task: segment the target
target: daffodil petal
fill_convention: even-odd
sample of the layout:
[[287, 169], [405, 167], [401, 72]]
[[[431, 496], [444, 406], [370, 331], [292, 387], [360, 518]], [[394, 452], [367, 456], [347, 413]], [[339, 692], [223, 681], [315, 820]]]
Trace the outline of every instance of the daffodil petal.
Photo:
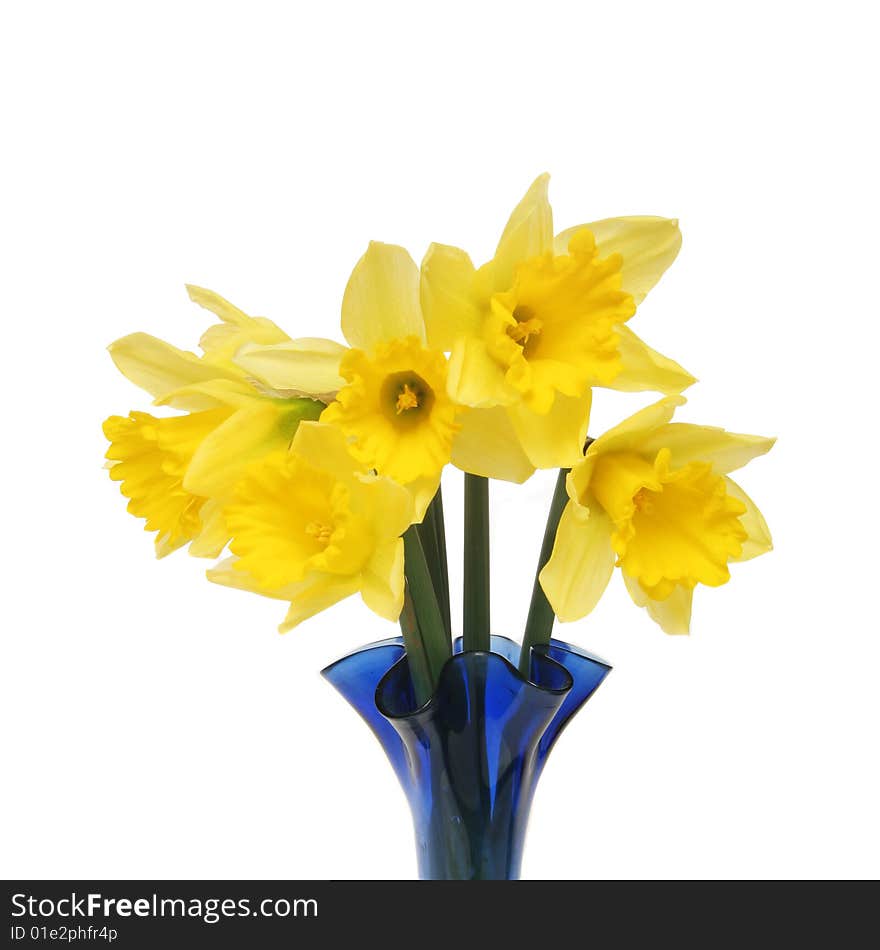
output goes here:
[[727, 493], [741, 502], [746, 506], [746, 511], [738, 517], [749, 538], [742, 543], [742, 553], [737, 557], [731, 559], [740, 562], [749, 560], [762, 554], [769, 552], [773, 547], [771, 535], [765, 520], [757, 506], [741, 487], [729, 477], [725, 477], [725, 484]]
[[316, 574], [306, 578], [297, 588], [285, 618], [279, 626], [279, 633], [287, 633], [304, 621], [356, 593], [359, 588], [358, 578], [345, 576], [341, 577], [325, 574]]
[[618, 252], [623, 258], [622, 275], [622, 289], [633, 296], [636, 304], [640, 303], [675, 259], [681, 246], [681, 235], [677, 220], [653, 216], [631, 216], [627, 217], [612, 218], [574, 227], [560, 233], [555, 239], [555, 254], [565, 254], [570, 238], [579, 230], [586, 227], [594, 235], [600, 255], [605, 257]]
[[688, 635], [692, 608], [693, 589], [678, 584], [671, 594], [665, 600], [655, 600], [648, 596], [637, 579], [633, 578], [622, 571], [627, 590], [636, 606], [646, 608], [649, 615], [668, 635]]
[[425, 328], [419, 305], [419, 271], [408, 252], [401, 247], [371, 241], [367, 251], [355, 266], [347, 285], [342, 302], [342, 332], [351, 346], [369, 351], [378, 343], [411, 336], [425, 340]]
[[459, 336], [478, 335], [482, 319], [482, 312], [475, 293], [475, 269], [468, 254], [459, 248], [433, 243], [428, 249], [420, 269], [420, 297], [429, 347], [449, 352]]
[[286, 617], [279, 627], [279, 632], [286, 633], [303, 621], [357, 592], [359, 588], [359, 579], [355, 576], [338, 576], [316, 573], [310, 574], [302, 581], [274, 590], [266, 590], [248, 573], [237, 567], [238, 558], [230, 557], [221, 561], [205, 573], [209, 580], [222, 586], [259, 594], [272, 599], [289, 601], [290, 605]]
[[581, 499], [588, 497], [588, 491], [597, 456], [589, 455], [572, 467], [566, 478], [566, 491], [569, 498], [575, 505], [581, 506]]
[[339, 374], [339, 363], [346, 350], [342, 345], [330, 340], [317, 338], [304, 338], [283, 343], [264, 346], [253, 344], [245, 345], [234, 357], [233, 362], [243, 370], [271, 389], [288, 394], [301, 394], [330, 397], [345, 385], [345, 381]]
[[204, 353], [204, 360], [212, 364], [233, 367], [232, 361], [236, 353], [244, 346], [249, 344], [266, 345], [273, 345], [291, 341], [290, 337], [272, 322], [265, 318], [251, 318], [245, 327], [224, 323], [216, 324], [208, 328], [200, 337], [199, 344]]
[[186, 285], [191, 300], [220, 318], [222, 322], [208, 328], [200, 337], [200, 345], [205, 354], [205, 360], [215, 365], [228, 365], [237, 350], [247, 343], [266, 345], [289, 341], [289, 336], [269, 319], [262, 317], [251, 317], [215, 292], [192, 285]]
[[[355, 477], [352, 493], [352, 510], [361, 515], [372, 525], [373, 537], [390, 540], [400, 537], [414, 520], [413, 483], [403, 486], [389, 478], [372, 474], [363, 474], [357, 473]], [[436, 492], [440, 477], [439, 472], [435, 478], [423, 480], [432, 484], [425, 486], [425, 491], [431, 492], [425, 507]]]
[[187, 543], [187, 538], [173, 538], [168, 535], [158, 534], [155, 539], [154, 544], [154, 548], [157, 559], [165, 558], [170, 554], [179, 549]]
[[346, 438], [342, 431], [335, 426], [316, 421], [304, 421], [298, 426], [291, 445], [291, 451], [319, 470], [328, 472], [341, 482], [353, 483], [355, 471], [366, 472], [365, 467], [359, 464], [348, 451]]
[[411, 511], [410, 520], [406, 526], [410, 523], [421, 523], [424, 519], [427, 509], [434, 497], [440, 484], [442, 471], [438, 471], [435, 475], [423, 476], [406, 483], [405, 488], [410, 497], [412, 507]]
[[471, 409], [460, 416], [461, 427], [454, 439], [451, 460], [456, 467], [468, 473], [518, 483], [526, 481], [534, 472], [534, 467], [522, 447], [507, 411], [502, 407], [484, 409]]
[[395, 621], [399, 618], [403, 606], [404, 594], [404, 542], [399, 538], [378, 548], [361, 575], [360, 590], [362, 599], [366, 606], [384, 619]]
[[222, 505], [214, 499], [208, 499], [200, 510], [201, 528], [200, 532], [191, 543], [189, 549], [189, 554], [196, 557], [215, 558], [219, 557], [229, 540], [230, 535], [223, 516]]
[[520, 395], [505, 379], [504, 371], [489, 353], [486, 344], [481, 338], [462, 337], [455, 340], [449, 362], [447, 387], [451, 398], [463, 405], [484, 408], [499, 405], [509, 405], [518, 401]]
[[[117, 368], [131, 381], [154, 397], [160, 399], [169, 393], [191, 384], [204, 382], [218, 378], [238, 379], [234, 372], [203, 363], [195, 354], [181, 350], [157, 338], [145, 333], [133, 333], [114, 342], [108, 349]], [[195, 409], [205, 408], [203, 404], [190, 405], [184, 398], [175, 403], [178, 408]]]
[[642, 444], [644, 451], [650, 454], [665, 448], [670, 449], [670, 466], [676, 468], [695, 460], [710, 462], [717, 474], [726, 474], [743, 466], [753, 459], [768, 452], [775, 443], [775, 438], [771, 438], [728, 432], [721, 428], [679, 423], [671, 423], [660, 427], [647, 435]]
[[207, 497], [221, 497], [229, 491], [250, 463], [288, 445], [290, 437], [283, 429], [278, 408], [267, 400], [249, 407], [240, 409], [204, 439], [191, 461], [184, 478], [184, 488], [192, 493]]
[[532, 465], [537, 469], [558, 468], [569, 468], [583, 457], [591, 404], [591, 392], [588, 388], [582, 397], [570, 397], [557, 393], [553, 405], [547, 414], [537, 414], [523, 404], [509, 407], [508, 412], [517, 437]]
[[646, 440], [651, 432], [670, 421], [676, 408], [686, 403], [685, 397], [678, 395], [666, 397], [635, 413], [602, 435], [592, 443], [587, 452], [588, 459], [605, 452], [634, 450], [641, 451]]
[[619, 339], [618, 348], [623, 370], [611, 382], [610, 387], [616, 390], [629, 392], [650, 391], [666, 394], [677, 394], [696, 382], [695, 378], [674, 361], [653, 350], [625, 325], [619, 325], [614, 329]]
[[239, 326], [246, 326], [251, 318], [245, 313], [218, 294], [208, 289], [188, 284], [186, 289], [191, 300], [200, 306], [219, 317], [223, 322]]
[[541, 255], [553, 249], [553, 235], [552, 212], [548, 199], [549, 174], [542, 174], [533, 183], [526, 194], [513, 211], [499, 241], [493, 262], [493, 273], [496, 290], [506, 290], [512, 286], [516, 267], [523, 261]]
[[252, 386], [243, 379], [233, 379], [219, 378], [191, 384], [173, 390], [154, 401], [155, 405], [165, 405], [181, 408], [184, 403], [187, 408], [207, 409], [228, 406], [242, 407], [250, 405], [260, 398]]
[[564, 623], [583, 618], [593, 610], [606, 588], [614, 568], [615, 558], [610, 539], [613, 528], [608, 518], [597, 503], [590, 506], [589, 510], [578, 508], [569, 501], [564, 510], [558, 528], [551, 557], [539, 575], [541, 585], [558, 619]]
[[252, 575], [236, 566], [239, 560], [236, 556], [230, 556], [221, 560], [214, 566], [206, 571], [206, 577], [212, 582], [222, 586], [257, 594], [273, 599], [290, 601], [298, 585], [290, 585], [285, 588], [270, 590], [263, 588]]

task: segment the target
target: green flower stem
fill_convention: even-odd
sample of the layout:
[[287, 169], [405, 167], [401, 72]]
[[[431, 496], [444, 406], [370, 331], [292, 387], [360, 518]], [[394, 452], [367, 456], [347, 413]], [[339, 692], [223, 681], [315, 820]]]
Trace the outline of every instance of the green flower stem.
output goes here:
[[468, 651], [488, 651], [490, 647], [490, 587], [488, 478], [465, 473], [464, 511], [464, 586], [463, 609], [463, 650]]
[[542, 545], [521, 650], [519, 667], [522, 675], [528, 677], [530, 673], [531, 649], [535, 645], [549, 643], [555, 617], [554, 612], [540, 584], [539, 575], [551, 556], [560, 519], [567, 500], [566, 485], [567, 469], [560, 469], [549, 511]]
[[451, 622], [445, 528], [442, 499], [442, 489], [438, 486], [437, 492], [430, 504], [422, 522], [417, 528], [428, 565], [447, 636], [451, 638]]
[[404, 534], [405, 564], [406, 582], [404, 604], [400, 622], [417, 702], [422, 705], [433, 695], [442, 667], [451, 655], [451, 641], [446, 631], [423, 547], [416, 526], [410, 526]]
[[433, 683], [427, 658], [427, 654], [421, 635], [411, 594], [410, 585], [405, 583], [404, 605], [399, 620], [416, 701], [419, 706], [423, 705], [433, 693]]
[[438, 489], [432, 504], [434, 525], [443, 592], [440, 605], [444, 618], [448, 635], [451, 641], [451, 617], [447, 550], [445, 524], [442, 495], [442, 487], [438, 485]]

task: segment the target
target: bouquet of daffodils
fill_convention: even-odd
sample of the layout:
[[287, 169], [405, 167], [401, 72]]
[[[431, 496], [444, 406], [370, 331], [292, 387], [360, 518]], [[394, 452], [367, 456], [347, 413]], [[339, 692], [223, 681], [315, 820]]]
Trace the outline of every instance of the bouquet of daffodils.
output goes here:
[[[201, 338], [199, 355], [140, 332], [112, 343], [109, 352], [121, 372], [175, 414], [111, 416], [104, 424], [110, 477], [119, 483], [130, 513], [145, 520], [160, 558], [186, 545], [195, 557], [224, 558], [206, 572], [211, 581], [288, 602], [282, 633], [354, 593], [379, 616], [400, 623], [415, 697], [428, 701], [453, 650], [440, 476], [448, 463], [465, 473], [464, 651], [489, 651], [488, 484], [490, 477], [522, 484], [538, 469], [559, 469], [523, 639], [521, 669], [526, 676], [532, 646], [549, 642], [554, 617], [570, 622], [591, 613], [618, 566], [631, 598], [668, 634], [688, 633], [694, 588], [726, 584], [731, 562], [748, 560], [772, 548], [762, 513], [729, 474], [772, 447], [772, 439], [672, 421], [694, 376], [646, 344], [629, 326], [639, 304], [676, 257], [681, 239], [677, 221], [651, 216], [607, 219], [554, 232], [546, 175], [537, 179], [507, 221], [493, 258], [477, 268], [463, 249], [433, 243], [419, 268], [402, 247], [372, 242], [352, 272], [342, 299], [341, 329], [348, 346], [323, 338], [291, 338], [268, 318], [250, 316], [211, 291], [190, 286], [190, 298], [220, 319]], [[592, 387], [658, 393], [659, 400], [594, 439], [588, 436]]]

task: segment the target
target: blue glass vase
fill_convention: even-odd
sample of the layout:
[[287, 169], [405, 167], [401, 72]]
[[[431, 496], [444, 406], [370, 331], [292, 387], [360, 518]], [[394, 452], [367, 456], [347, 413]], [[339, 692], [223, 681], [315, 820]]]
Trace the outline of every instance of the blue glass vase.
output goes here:
[[490, 652], [461, 652], [461, 639], [456, 642], [454, 655], [443, 667], [434, 696], [420, 708], [416, 703], [401, 638], [386, 640], [363, 647], [326, 668], [322, 673], [358, 712], [378, 738], [408, 797], [415, 828], [420, 878], [506, 880], [519, 878], [526, 826], [535, 788], [549, 752], [561, 731], [609, 673], [610, 665], [559, 640], [533, 649], [528, 680], [517, 669], [519, 645], [503, 637], [492, 636]]

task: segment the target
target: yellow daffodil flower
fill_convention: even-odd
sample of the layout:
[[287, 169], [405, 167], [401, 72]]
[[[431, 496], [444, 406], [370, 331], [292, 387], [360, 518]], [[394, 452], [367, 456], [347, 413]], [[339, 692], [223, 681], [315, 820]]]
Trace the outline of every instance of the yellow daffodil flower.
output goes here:
[[334, 426], [306, 421], [298, 427], [289, 451], [276, 453], [249, 467], [223, 510], [232, 538], [230, 546], [233, 555], [208, 572], [208, 578], [218, 583], [290, 602], [290, 608], [280, 628], [281, 633], [346, 597], [359, 592], [365, 604], [383, 618], [397, 620], [404, 601], [404, 552], [402, 534], [413, 520], [412, 494], [392, 480], [369, 472], [350, 455], [344, 434]]
[[[419, 521], [437, 488], [443, 466], [450, 461], [460, 408], [447, 393], [447, 360], [442, 350], [427, 348], [425, 326], [419, 303], [419, 271], [409, 254], [401, 247], [373, 242], [355, 267], [348, 282], [342, 302], [342, 331], [350, 346], [339, 363], [339, 372], [345, 382], [320, 419], [339, 428], [350, 441], [352, 454], [364, 465], [406, 486], [413, 494]], [[270, 373], [275, 385], [285, 385], [299, 373], [299, 366], [284, 344], [246, 347], [236, 360], [240, 367]]]
[[453, 454], [453, 463], [469, 472], [521, 483], [537, 468], [568, 467], [581, 457], [589, 412], [591, 385], [621, 390], [678, 393], [696, 380], [676, 363], [651, 349], [625, 325], [643, 299], [677, 255], [681, 240], [677, 221], [655, 217], [624, 217], [585, 224], [553, 235], [552, 211], [547, 198], [548, 175], [540, 176], [511, 215], [492, 260], [476, 269], [464, 250], [432, 244], [422, 264], [420, 293], [429, 347], [450, 351], [449, 392], [455, 400], [476, 409], [462, 417], [462, 431]]
[[688, 634], [693, 591], [697, 583], [716, 588], [730, 580], [728, 563], [748, 560], [772, 549], [771, 535], [757, 506], [727, 474], [770, 450], [775, 439], [729, 433], [722, 429], [671, 422], [675, 408], [686, 400], [670, 396], [639, 412], [594, 441], [566, 478], [569, 499], [560, 521], [551, 558], [540, 574], [541, 585], [560, 621], [570, 621], [585, 616], [595, 607], [616, 565], [620, 567], [630, 595], [669, 634]]
[[[190, 552], [196, 556], [217, 557], [228, 539], [220, 505], [249, 462], [288, 446], [300, 421], [317, 418], [343, 382], [337, 370], [344, 347], [329, 340], [292, 340], [268, 319], [250, 317], [211, 291], [188, 286], [190, 298], [219, 317], [222, 323], [211, 327], [201, 338], [202, 356], [183, 351], [145, 333], [134, 333], [110, 345], [111, 357], [125, 376], [152, 395], [156, 404], [188, 411], [186, 416], [158, 417], [142, 412], [110, 417], [103, 426], [110, 445], [107, 455], [111, 478], [120, 482], [130, 513], [146, 519], [146, 531], [157, 531], [156, 552], [161, 557], [191, 541]], [[252, 368], [245, 370], [231, 360], [239, 348], [276, 342], [294, 352], [300, 371], [297, 384], [283, 389], [273, 386], [271, 379]]]

